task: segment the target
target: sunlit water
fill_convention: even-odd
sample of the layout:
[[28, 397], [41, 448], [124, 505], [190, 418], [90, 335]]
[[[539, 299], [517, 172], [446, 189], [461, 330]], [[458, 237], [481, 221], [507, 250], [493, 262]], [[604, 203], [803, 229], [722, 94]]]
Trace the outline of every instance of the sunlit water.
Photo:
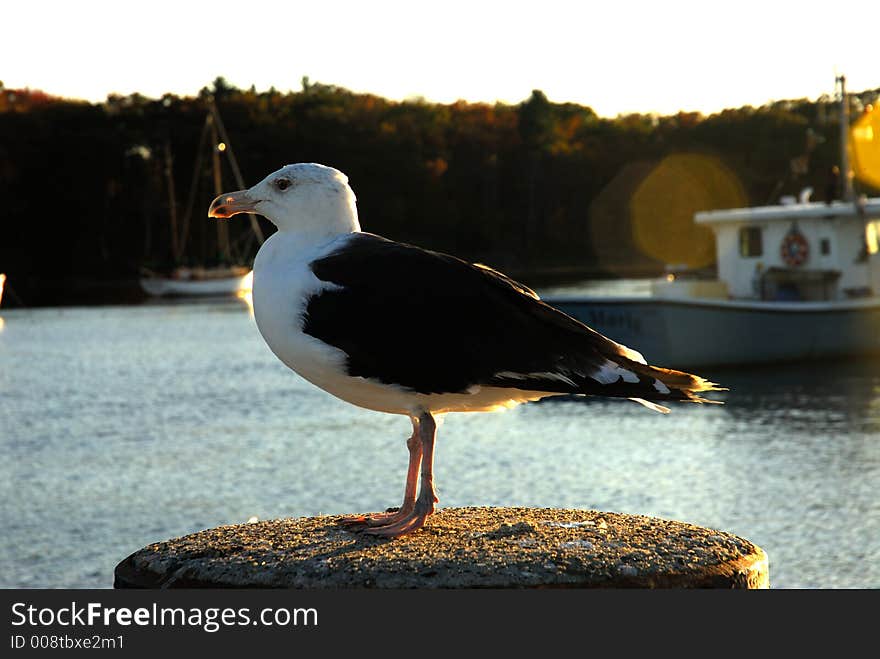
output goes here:
[[[405, 474], [409, 420], [351, 407], [312, 387], [287, 370], [266, 348], [245, 308], [237, 303], [0, 311], [4, 323], [0, 332], [0, 523], [0, 587], [111, 587], [115, 563], [146, 544], [217, 525], [269, 518], [375, 510], [399, 503]], [[574, 507], [653, 515], [725, 530], [745, 537], [768, 551], [773, 587], [880, 587], [880, 363], [825, 364], [702, 373], [731, 387], [724, 406], [678, 406], [664, 417], [631, 402], [566, 399], [525, 405], [501, 414], [448, 415], [440, 430], [436, 454], [436, 477], [442, 506], [484, 505]]]

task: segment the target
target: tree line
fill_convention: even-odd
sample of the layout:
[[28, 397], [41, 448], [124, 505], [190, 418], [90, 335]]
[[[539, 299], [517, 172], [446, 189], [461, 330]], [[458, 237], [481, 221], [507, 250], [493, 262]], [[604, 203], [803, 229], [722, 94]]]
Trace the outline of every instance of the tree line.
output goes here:
[[[98, 298], [114, 295], [112, 283], [133, 282], [144, 269], [161, 270], [180, 264], [214, 265], [222, 260], [213, 223], [205, 213], [215, 191], [211, 168], [215, 156], [199, 149], [210, 102], [216, 103], [247, 186], [286, 163], [311, 161], [332, 165], [346, 173], [356, 194], [363, 229], [489, 264], [534, 283], [543, 277], [658, 273], [665, 263], [639, 247], [630, 230], [632, 193], [659, 162], [673, 154], [699, 154], [716, 159], [739, 182], [746, 203], [763, 204], [811, 185], [820, 200], [831, 194], [829, 173], [839, 158], [838, 102], [829, 97], [781, 101], [759, 107], [741, 107], [706, 116], [691, 112], [667, 116], [633, 114], [604, 119], [584, 105], [552, 102], [538, 89], [520, 104], [436, 103], [417, 98], [400, 102], [303, 79], [300, 91], [285, 93], [234, 88], [220, 77], [194, 97], [111, 96], [99, 105], [54, 97], [35, 90], [0, 88], [0, 193], [4, 202], [0, 238], [0, 266], [22, 305], [66, 302], [91, 289]], [[256, 249], [247, 220], [229, 223], [229, 238], [242, 262], [249, 265]], [[174, 255], [171, 216], [180, 218], [192, 207], [184, 243]], [[880, 88], [852, 95], [854, 113], [877, 98]], [[224, 190], [237, 188], [226, 158], [220, 160]], [[664, 202], [659, 198], [650, 221], [664, 222]], [[273, 231], [270, 223], [260, 220], [264, 234]], [[608, 229], [596, 229], [599, 215]], [[613, 234], [613, 245], [599, 237]]]

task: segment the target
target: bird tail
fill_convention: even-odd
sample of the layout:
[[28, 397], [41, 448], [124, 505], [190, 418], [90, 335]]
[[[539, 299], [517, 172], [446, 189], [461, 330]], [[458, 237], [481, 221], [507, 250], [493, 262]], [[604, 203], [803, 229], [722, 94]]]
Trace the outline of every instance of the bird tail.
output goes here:
[[[722, 402], [709, 399], [699, 395], [704, 392], [719, 391], [727, 391], [728, 389], [699, 376], [681, 371], [648, 365], [628, 360], [625, 368], [639, 375], [639, 383], [643, 385], [638, 396], [629, 396], [630, 399], [658, 412], [668, 413], [669, 409], [657, 403], [668, 401], [672, 401], [713, 404], [723, 404]], [[643, 386], [649, 384], [650, 388]]]

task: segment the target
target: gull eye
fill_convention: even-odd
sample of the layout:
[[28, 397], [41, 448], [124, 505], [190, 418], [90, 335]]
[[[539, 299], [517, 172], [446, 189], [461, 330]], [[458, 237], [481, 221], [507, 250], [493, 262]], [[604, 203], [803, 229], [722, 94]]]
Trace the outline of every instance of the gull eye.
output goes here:
[[284, 178], [280, 178], [275, 180], [275, 185], [278, 190], [283, 191], [289, 188], [291, 184], [291, 180]]

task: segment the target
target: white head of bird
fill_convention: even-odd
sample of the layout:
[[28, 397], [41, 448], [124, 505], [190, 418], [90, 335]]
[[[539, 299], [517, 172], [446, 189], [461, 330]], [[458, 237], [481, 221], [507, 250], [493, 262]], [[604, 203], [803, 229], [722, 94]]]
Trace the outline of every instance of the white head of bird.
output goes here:
[[282, 232], [286, 231], [295, 232], [314, 241], [360, 231], [356, 207], [356, 198], [348, 183], [346, 175], [334, 168], [314, 163], [289, 164], [271, 174], [249, 189], [226, 193], [215, 198], [209, 209], [209, 217], [224, 219], [239, 213], [255, 213], [266, 217]]

